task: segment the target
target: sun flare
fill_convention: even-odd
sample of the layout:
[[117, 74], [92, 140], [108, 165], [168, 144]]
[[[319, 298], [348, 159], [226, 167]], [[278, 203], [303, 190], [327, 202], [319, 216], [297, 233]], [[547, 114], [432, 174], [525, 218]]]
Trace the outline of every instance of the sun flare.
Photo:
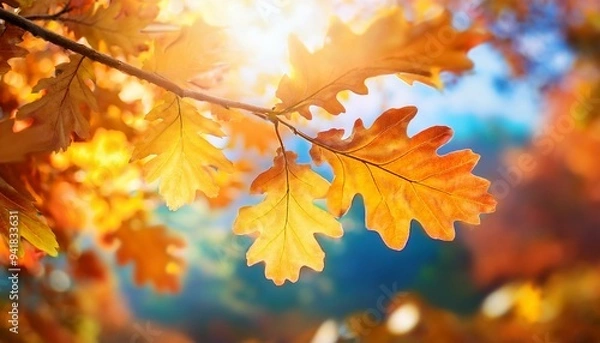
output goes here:
[[287, 43], [290, 35], [295, 35], [311, 49], [322, 44], [332, 11], [331, 6], [325, 4], [321, 1], [313, 0], [300, 1], [280, 0], [233, 0], [227, 1], [227, 6], [223, 6], [223, 2], [218, 0], [195, 1], [189, 0], [168, 0], [162, 10], [169, 16], [203, 16], [210, 24], [219, 26], [225, 29], [244, 66], [241, 71], [242, 77], [255, 79], [259, 74], [281, 75], [289, 70]]

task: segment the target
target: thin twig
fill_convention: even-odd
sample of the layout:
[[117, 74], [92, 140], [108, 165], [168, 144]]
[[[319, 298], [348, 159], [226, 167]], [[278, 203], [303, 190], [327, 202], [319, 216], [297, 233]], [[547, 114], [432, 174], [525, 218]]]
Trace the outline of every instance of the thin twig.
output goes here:
[[[182, 97], [186, 97], [219, 105], [228, 108], [236, 108], [249, 111], [254, 114], [269, 114], [273, 112], [269, 109], [257, 106], [210, 95], [194, 90], [183, 88], [171, 81], [166, 79], [159, 75], [142, 70], [122, 61], [71, 40], [42, 27], [23, 17], [4, 9], [0, 8], [0, 19], [19, 27], [42, 39], [84, 56], [92, 60], [103, 64], [140, 79], [142, 79]], [[265, 120], [266, 116], [258, 115], [261, 118]]]

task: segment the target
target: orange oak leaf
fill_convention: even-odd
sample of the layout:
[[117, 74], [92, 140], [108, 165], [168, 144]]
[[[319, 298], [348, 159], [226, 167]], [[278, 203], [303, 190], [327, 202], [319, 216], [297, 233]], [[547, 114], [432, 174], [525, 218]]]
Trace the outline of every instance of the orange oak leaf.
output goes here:
[[210, 71], [214, 69], [224, 62], [225, 56], [224, 42], [227, 40], [224, 31], [220, 28], [209, 25], [201, 19], [197, 19], [191, 26], [185, 26], [175, 35], [168, 35], [162, 40], [158, 40], [154, 42], [153, 55], [143, 64], [143, 69], [157, 74], [181, 85], [185, 85], [188, 81], [192, 81], [195, 77], [202, 73]]
[[118, 265], [124, 265], [130, 262], [134, 262], [134, 279], [137, 285], [142, 285], [148, 281], [159, 291], [165, 291], [176, 292], [179, 288], [179, 283], [184, 263], [181, 259], [172, 253], [172, 248], [181, 248], [185, 246], [185, 242], [180, 238], [169, 235], [168, 229], [163, 225], [147, 227], [144, 219], [137, 216], [125, 223], [116, 231], [107, 236], [108, 243], [118, 239], [120, 243], [116, 253]]
[[292, 72], [281, 79], [276, 94], [282, 102], [276, 106], [276, 110], [282, 113], [298, 112], [309, 120], [312, 116], [308, 107], [315, 105], [323, 108], [332, 114], [342, 113], [346, 110], [336, 97], [340, 91], [348, 90], [358, 94], [367, 94], [368, 90], [364, 82], [368, 78], [388, 74], [396, 74], [407, 82], [419, 81], [435, 86], [440, 86], [438, 76], [441, 71], [461, 72], [471, 69], [473, 64], [467, 57], [468, 50], [486, 39], [486, 35], [474, 29], [460, 32], [453, 28], [451, 15], [445, 12], [439, 16], [430, 20], [418, 23], [408, 22], [400, 10], [396, 9], [389, 12], [370, 25], [364, 33], [356, 34], [339, 20], [334, 21], [327, 34], [327, 43], [320, 49], [311, 54], [297, 38], [293, 37], [289, 41]]
[[79, 138], [89, 138], [89, 122], [82, 113], [81, 106], [87, 106], [93, 108], [97, 107], [96, 100], [86, 82], [94, 79], [90, 61], [80, 56], [72, 56], [70, 62], [56, 66], [56, 77], [43, 79], [34, 87], [34, 91], [39, 92], [45, 89], [45, 94], [39, 99], [20, 108], [17, 115], [17, 119], [21, 120], [30, 118], [34, 121], [32, 126], [14, 135], [22, 135], [32, 138], [28, 144], [31, 148], [29, 152], [41, 151], [64, 150], [71, 142], [71, 136], [74, 132]]
[[224, 136], [218, 123], [201, 115], [194, 105], [171, 94], [167, 94], [157, 106], [146, 116], [146, 120], [154, 123], [135, 145], [132, 160], [140, 160], [151, 156], [151, 160], [146, 160], [143, 169], [147, 181], [151, 182], [160, 179], [159, 192], [165, 200], [168, 207], [173, 210], [194, 201], [197, 189], [201, 191], [208, 197], [214, 197], [218, 195], [219, 188], [214, 178], [217, 172], [232, 172], [233, 164], [225, 157], [222, 151], [211, 144], [205, 137], [209, 135], [219, 137]]
[[218, 171], [215, 177], [215, 181], [219, 187], [219, 192], [217, 196], [212, 198], [206, 197], [207, 202], [210, 207], [214, 209], [218, 209], [225, 208], [233, 203], [237, 199], [240, 197], [247, 187], [244, 176], [249, 173], [254, 169], [252, 163], [248, 160], [241, 160], [234, 163], [234, 170], [230, 173], [222, 172]]
[[135, 14], [138, 18], [142, 19], [146, 19], [153, 20], [159, 13], [159, 2], [162, 0], [119, 0], [122, 5], [122, 14], [128, 15]]
[[35, 135], [30, 137], [24, 137], [27, 130], [17, 135], [13, 130], [15, 122], [14, 119], [7, 119], [0, 121], [0, 163], [13, 162], [23, 160], [27, 153], [36, 150], [34, 151], [44, 150], [41, 144], [37, 147], [32, 147], [31, 138], [35, 139]]
[[13, 7], [19, 7], [21, 15], [34, 15], [47, 14], [60, 8], [66, 4], [66, 0], [47, 0], [43, 1], [35, 0], [17, 0]]
[[77, 38], [85, 37], [87, 41], [92, 47], [101, 51], [121, 51], [129, 55], [134, 55], [147, 48], [148, 35], [141, 31], [150, 23], [153, 18], [143, 18], [135, 13], [126, 13], [122, 11], [124, 5], [122, 0], [112, 0], [109, 6], [91, 7], [86, 11], [70, 13], [66, 16], [65, 25], [72, 30]]
[[12, 58], [25, 56], [27, 54], [27, 50], [16, 45], [23, 41], [22, 36], [24, 32], [21, 28], [12, 25], [0, 24], [0, 76], [8, 72], [11, 68], [7, 61]]
[[[26, 240], [38, 249], [52, 256], [57, 256], [58, 243], [54, 234], [38, 213], [37, 209], [33, 206], [33, 201], [28, 195], [18, 191], [11, 185], [2, 178], [0, 178], [0, 208], [3, 214], [0, 218], [0, 231], [5, 237], [6, 243], [14, 239], [18, 240], [21, 247], [21, 238]], [[15, 233], [17, 237], [10, 237], [11, 233]], [[18, 231], [10, 230], [13, 227], [17, 227]], [[6, 244], [3, 240], [2, 244]], [[20, 252], [23, 249], [19, 248]]]
[[331, 237], [341, 237], [343, 232], [340, 224], [331, 215], [314, 204], [314, 200], [325, 196], [329, 183], [315, 172], [307, 165], [296, 164], [296, 153], [279, 151], [274, 160], [274, 166], [258, 176], [251, 185], [251, 193], [266, 194], [264, 201], [254, 206], [247, 206], [240, 209], [233, 228], [235, 234], [242, 235], [258, 234], [247, 254], [248, 265], [253, 265], [261, 261], [265, 262], [265, 276], [281, 286], [287, 279], [294, 283], [298, 280], [301, 267], [305, 266], [321, 272], [324, 266], [324, 254], [313, 234], [318, 233]]
[[10, 2], [16, 2], [13, 7], [19, 7], [19, 15], [29, 16], [48, 15], [64, 14], [64, 9], [67, 8], [69, 13], [84, 11], [89, 9], [94, 6], [95, 0], [20, 0], [12, 1]]
[[263, 155], [272, 150], [277, 143], [277, 139], [272, 125], [266, 121], [251, 117], [233, 108], [227, 109], [221, 106], [215, 105], [211, 105], [211, 112], [222, 124], [229, 137], [229, 146], [234, 147], [239, 144], [248, 149], [253, 149]]
[[452, 137], [451, 128], [439, 126], [429, 128], [409, 138], [406, 132], [407, 126], [418, 110], [413, 106], [385, 111], [367, 130], [360, 119], [356, 121], [353, 134], [348, 139], [342, 139], [345, 130], [333, 129], [319, 134], [310, 152], [313, 159], [317, 164], [327, 161], [333, 168], [334, 178], [327, 196], [328, 209], [336, 216], [341, 216], [347, 211], [354, 196], [360, 193], [364, 200], [366, 211], [366, 224], [368, 229], [377, 231], [388, 246], [398, 250], [404, 247], [408, 238], [410, 220], [417, 219], [431, 238], [451, 241], [455, 236], [453, 222], [458, 220], [473, 224], [479, 224], [479, 214], [494, 211], [496, 202], [487, 192], [490, 182], [470, 173], [480, 157], [468, 149], [439, 156], [435, 152]]

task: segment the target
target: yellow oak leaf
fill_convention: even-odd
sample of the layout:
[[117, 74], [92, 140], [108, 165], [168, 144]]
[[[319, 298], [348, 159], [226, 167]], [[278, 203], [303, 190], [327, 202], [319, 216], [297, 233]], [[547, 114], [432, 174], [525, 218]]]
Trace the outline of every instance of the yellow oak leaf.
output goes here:
[[20, 15], [34, 15], [47, 14], [60, 8], [67, 2], [64, 0], [47, 0], [43, 1], [35, 0], [16, 0], [17, 4], [20, 10]]
[[355, 195], [360, 194], [365, 202], [367, 228], [378, 232], [389, 247], [398, 250], [404, 247], [408, 238], [410, 221], [416, 219], [431, 238], [451, 241], [455, 236], [453, 222], [458, 220], [473, 224], [479, 224], [479, 214], [494, 212], [496, 201], [487, 192], [490, 182], [470, 173], [480, 157], [467, 149], [440, 156], [435, 152], [452, 137], [452, 129], [441, 126], [431, 127], [409, 138], [405, 130], [417, 111], [414, 106], [385, 111], [367, 130], [360, 119], [356, 121], [353, 134], [348, 139], [342, 139], [345, 130], [335, 129], [319, 133], [310, 152], [315, 163], [327, 162], [333, 167], [334, 178], [327, 196], [328, 209], [335, 215], [340, 216], [347, 211]]
[[143, 18], [135, 13], [126, 13], [122, 11], [124, 5], [122, 0], [113, 0], [109, 6], [92, 6], [86, 11], [72, 13], [68, 13], [63, 21], [68, 28], [73, 31], [77, 38], [85, 37], [87, 41], [92, 47], [101, 51], [121, 51], [129, 55], [134, 55], [147, 48], [148, 35], [141, 31], [150, 23], [153, 18]]
[[0, 76], [8, 72], [11, 68], [9, 64], [7, 63], [9, 59], [17, 57], [22, 57], [26, 55], [28, 51], [21, 47], [17, 46], [18, 43], [22, 42], [22, 36], [24, 32], [22, 29], [13, 25], [0, 24]]
[[137, 285], [142, 285], [147, 282], [153, 284], [158, 291], [166, 291], [175, 292], [180, 288], [179, 281], [184, 264], [182, 260], [173, 254], [172, 249], [185, 247], [185, 242], [180, 238], [169, 235], [167, 227], [161, 225], [148, 227], [142, 217], [137, 216], [126, 222], [120, 229], [106, 236], [109, 242], [116, 240], [120, 242], [116, 255], [118, 264], [124, 265], [130, 262], [134, 262], [134, 279]]
[[181, 85], [185, 85], [185, 83], [192, 80], [200, 74], [214, 69], [224, 62], [225, 51], [224, 43], [226, 40], [225, 32], [220, 28], [209, 25], [201, 19], [198, 19], [190, 26], [183, 27], [176, 35], [168, 35], [162, 40], [158, 40], [154, 42], [154, 50], [152, 56], [143, 64], [143, 69], [155, 73]]
[[160, 179], [159, 192], [165, 200], [168, 207], [173, 210], [194, 201], [197, 189], [209, 197], [214, 197], [218, 195], [219, 188], [215, 180], [216, 171], [231, 172], [234, 166], [224, 155], [221, 150], [212, 145], [205, 137], [209, 135], [219, 137], [224, 136], [218, 123], [201, 115], [194, 105], [171, 94], [167, 94], [155, 108], [147, 114], [146, 119], [154, 123], [135, 145], [132, 160], [140, 160], [150, 156], [150, 160], [146, 161], [143, 170], [147, 181], [151, 182]]
[[472, 68], [472, 63], [467, 56], [468, 50], [488, 37], [474, 29], [459, 31], [453, 28], [451, 14], [445, 12], [431, 20], [415, 23], [407, 21], [399, 9], [389, 11], [374, 22], [361, 34], [356, 34], [339, 20], [334, 21], [327, 34], [327, 43], [320, 49], [311, 54], [297, 38], [292, 37], [289, 43], [292, 72], [281, 79], [276, 94], [281, 101], [275, 108], [282, 113], [298, 112], [309, 120], [312, 116], [308, 108], [313, 105], [323, 108], [332, 114], [342, 113], [346, 110], [336, 97], [340, 91], [348, 90], [358, 94], [367, 94], [368, 90], [364, 82], [368, 78], [388, 74], [396, 74], [407, 82], [419, 81], [438, 87], [440, 71], [462, 72]]
[[[19, 192], [2, 178], [0, 178], [0, 208], [2, 211], [2, 216], [0, 216], [0, 231], [9, 239], [13, 239], [13, 237], [8, 236], [10, 228], [14, 225], [18, 228], [18, 232], [14, 232], [19, 236], [19, 242], [21, 237], [26, 240], [38, 249], [52, 256], [57, 256], [58, 243], [54, 234], [38, 213], [32, 202], [33, 200], [23, 193]], [[11, 218], [11, 212], [14, 212], [16, 218]]]
[[[89, 138], [89, 122], [82, 113], [81, 106], [87, 106], [93, 108], [97, 107], [96, 100], [86, 82], [95, 79], [90, 61], [80, 56], [72, 56], [70, 62], [61, 64], [56, 67], [55, 77], [40, 80], [33, 90], [37, 93], [45, 89], [45, 94], [39, 99], [20, 108], [16, 118], [20, 120], [31, 118], [33, 122], [32, 126], [14, 135], [16, 140], [23, 141], [30, 149], [18, 148], [32, 152], [41, 151], [64, 150], [71, 142], [71, 136], [73, 132], [80, 138]], [[26, 136], [30, 140], [22, 139], [17, 136]]]
[[220, 209], [225, 208], [230, 205], [235, 201], [240, 198], [241, 194], [246, 190], [247, 184], [244, 177], [254, 169], [252, 163], [247, 160], [241, 160], [234, 163], [234, 171], [230, 173], [220, 172], [216, 173], [215, 181], [219, 187], [219, 192], [218, 196], [211, 198], [206, 198], [208, 205], [214, 209]]
[[343, 232], [340, 224], [331, 215], [314, 204], [314, 200], [325, 196], [329, 183], [311, 169], [309, 165], [300, 165], [296, 163], [296, 153], [279, 151], [274, 160], [274, 166], [258, 176], [251, 185], [251, 193], [266, 194], [264, 201], [254, 206], [248, 206], [241, 208], [234, 224], [234, 233], [241, 235], [257, 234], [257, 238], [247, 253], [247, 265], [253, 265], [261, 261], [265, 262], [265, 276], [281, 286], [287, 279], [294, 283], [298, 280], [301, 267], [306, 266], [320, 272], [324, 266], [324, 253], [314, 236], [315, 232], [331, 237], [341, 237]]

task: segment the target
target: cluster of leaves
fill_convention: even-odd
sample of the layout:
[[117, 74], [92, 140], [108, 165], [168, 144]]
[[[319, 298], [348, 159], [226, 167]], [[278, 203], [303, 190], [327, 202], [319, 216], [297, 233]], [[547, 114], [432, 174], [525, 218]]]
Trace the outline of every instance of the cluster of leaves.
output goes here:
[[[289, 41], [291, 72], [278, 78], [273, 107], [264, 108], [206, 95], [205, 91], [233, 98], [244, 98], [235, 90], [240, 64], [224, 28], [211, 25], [199, 16], [173, 19], [163, 16], [160, 0], [10, 0], [1, 2], [0, 47], [0, 209], [20, 212], [20, 265], [34, 275], [40, 275], [42, 256], [64, 255], [72, 278], [84, 286], [72, 294], [54, 291], [47, 265], [42, 284], [42, 304], [33, 311], [23, 310], [22, 325], [33, 330], [18, 337], [24, 341], [95, 341], [94, 318], [121, 318], [119, 300], [109, 299], [116, 292], [98, 250], [80, 250], [77, 238], [91, 233], [100, 247], [117, 244], [117, 264], [133, 263], [135, 283], [149, 283], [160, 291], [177, 291], [185, 263], [177, 252], [184, 242], [151, 217], [158, 193], [172, 210], [200, 199], [213, 209], [227, 207], [246, 193], [248, 177], [255, 177], [257, 164], [249, 162], [252, 153], [275, 155], [273, 165], [254, 179], [249, 192], [265, 196], [258, 205], [242, 207], [234, 224], [234, 232], [257, 238], [247, 255], [249, 264], [266, 262], [266, 276], [278, 284], [297, 280], [303, 265], [321, 271], [325, 255], [313, 234], [340, 237], [343, 233], [339, 219], [348, 209], [353, 196], [363, 196], [368, 228], [378, 232], [389, 247], [400, 250], [407, 242], [409, 222], [417, 219], [430, 237], [447, 240], [454, 238], [453, 221], [478, 223], [478, 214], [492, 211], [495, 203], [487, 193], [488, 182], [470, 174], [479, 156], [467, 150], [438, 156], [436, 151], [453, 135], [449, 127], [431, 127], [409, 138], [406, 129], [417, 110], [413, 107], [385, 110], [369, 129], [359, 120], [347, 139], [343, 130], [330, 129], [311, 137], [299, 128], [325, 111], [337, 117], [346, 111], [342, 98], [349, 92], [368, 94], [365, 79], [392, 74], [411, 84], [416, 81], [441, 89], [440, 72], [465, 73], [472, 67], [466, 52], [486, 39], [502, 52], [517, 76], [524, 76], [531, 66], [521, 36], [531, 22], [544, 17], [539, 3], [552, 4], [561, 14], [557, 24], [577, 58], [571, 75], [546, 95], [551, 112], [548, 130], [512, 160], [519, 173], [502, 205], [485, 228], [468, 235], [477, 280], [486, 285], [505, 279], [533, 278], [520, 288], [513, 310], [493, 320], [479, 316], [467, 321], [411, 297], [392, 303], [395, 307], [409, 300], [418, 306], [423, 321], [405, 338], [426, 341], [475, 339], [479, 341], [598, 341], [598, 269], [555, 275], [540, 285], [539, 278], [581, 260], [598, 262], [598, 161], [600, 105], [598, 4], [580, 0], [532, 2], [489, 0], [476, 7], [460, 0], [410, 0], [404, 9], [383, 9], [362, 28], [334, 19], [321, 47], [311, 50], [294, 36]], [[330, 164], [334, 177], [329, 183], [282, 143], [286, 131], [311, 143], [310, 156], [314, 164]], [[348, 320], [352, 333], [368, 342], [392, 339], [385, 325], [372, 322], [368, 316], [359, 315]], [[26, 32], [10, 13], [35, 21], [35, 27], [67, 38], [53, 45]], [[465, 7], [474, 27], [457, 31], [448, 12], [424, 16], [439, 5], [459, 11]], [[0, 261], [9, 264], [8, 217], [1, 215]], [[98, 62], [98, 55], [68, 52], [75, 40], [109, 57]], [[544, 315], [548, 299], [560, 314], [549, 320]], [[537, 164], [520, 167], [523, 155]], [[480, 26], [491, 28], [492, 35], [482, 33]], [[130, 340], [131, 333], [113, 340]], [[314, 202], [325, 198], [326, 208]]]
[[[295, 36], [289, 40], [291, 71], [280, 80], [276, 95], [279, 100], [270, 110], [200, 93], [197, 80], [218, 73], [224, 64], [235, 73], [224, 31], [198, 17], [174, 31], [149, 34], [148, 25], [160, 23], [158, 1], [119, 0], [109, 1], [17, 1], [2, 9], [1, 68], [8, 91], [21, 84], [31, 85], [31, 94], [16, 97], [0, 124], [1, 199], [3, 209], [20, 211], [22, 218], [21, 240], [50, 256], [69, 249], [71, 241], [58, 245], [60, 225], [69, 226], [69, 237], [75, 237], [72, 228], [95, 227], [108, 241], [119, 240], [118, 262], [134, 261], [137, 282], [151, 281], [158, 289], [177, 289], [177, 282], [169, 278], [180, 274], [181, 261], [168, 253], [170, 245], [181, 246], [181, 240], [165, 238], [165, 229], [151, 226], [143, 200], [153, 198], [152, 186], [132, 188], [124, 181], [143, 177], [144, 185], [158, 181], [158, 192], [172, 211], [202, 196], [223, 207], [232, 200], [231, 189], [243, 188], [239, 176], [249, 172], [243, 160], [232, 162], [217, 143], [217, 138], [228, 138], [231, 143], [241, 136], [248, 147], [276, 153], [272, 167], [258, 175], [250, 187], [250, 192], [267, 195], [260, 204], [242, 207], [233, 227], [235, 233], [257, 237], [247, 255], [249, 265], [265, 261], [267, 277], [279, 285], [287, 280], [296, 281], [303, 266], [322, 271], [324, 254], [313, 234], [339, 238], [343, 233], [339, 218], [347, 211], [354, 196], [361, 195], [365, 201], [368, 228], [378, 232], [389, 248], [402, 249], [407, 242], [410, 220], [418, 220], [431, 238], [453, 240], [455, 220], [478, 225], [480, 213], [493, 212], [496, 203], [487, 191], [489, 182], [470, 173], [480, 157], [467, 149], [439, 156], [436, 151], [452, 137], [451, 128], [434, 126], [409, 138], [406, 129], [417, 110], [413, 107], [386, 110], [369, 129], [358, 119], [350, 137], [344, 138], [344, 130], [330, 129], [312, 137], [297, 128], [303, 121], [312, 119], [311, 107], [317, 106], [336, 116], [346, 110], [338, 98], [340, 92], [368, 93], [365, 79], [391, 73], [410, 83], [417, 81], [441, 88], [440, 72], [462, 73], [473, 66], [465, 54], [488, 37], [475, 27], [460, 32], [452, 26], [452, 16], [446, 11], [431, 18], [408, 21], [400, 9], [388, 9], [373, 19], [366, 29], [359, 33], [338, 19], [330, 25], [324, 45], [311, 53]], [[26, 42], [39, 40], [24, 32], [23, 17], [37, 21], [36, 29], [61, 34], [67, 41], [41, 35], [66, 49], [77, 50], [76, 38], [96, 50], [75, 55], [56, 47], [52, 59], [62, 61], [50, 72], [28, 75], [20, 74], [19, 63], [36, 64], [47, 54], [48, 44], [27, 48]], [[297, 163], [296, 154], [283, 146], [283, 127], [312, 144], [310, 155], [316, 164], [329, 163], [335, 175], [331, 184], [306, 164]], [[53, 189], [59, 185], [106, 208], [104, 213], [67, 218], [53, 195], [67, 204], [66, 195]], [[125, 102], [118, 96], [126, 90], [122, 84], [135, 84], [151, 94], [150, 99]], [[162, 258], [149, 265], [143, 261], [147, 248]], [[109, 69], [114, 68], [139, 77], [143, 82]], [[325, 197], [328, 208], [322, 209], [314, 202]], [[2, 230], [5, 235], [9, 224], [2, 218]], [[86, 146], [87, 152], [77, 153], [76, 146]], [[151, 108], [143, 120], [141, 107]], [[270, 133], [257, 137], [257, 130]], [[123, 174], [132, 166], [133, 174]]]

